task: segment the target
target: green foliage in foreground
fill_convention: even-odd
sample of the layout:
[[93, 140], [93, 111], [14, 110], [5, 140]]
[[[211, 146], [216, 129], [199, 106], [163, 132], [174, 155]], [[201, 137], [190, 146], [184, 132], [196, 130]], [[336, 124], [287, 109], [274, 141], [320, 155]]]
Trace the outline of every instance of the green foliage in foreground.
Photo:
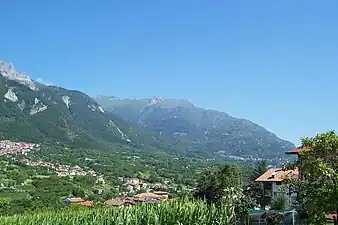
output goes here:
[[310, 151], [304, 151], [300, 153], [302, 172], [302, 174], [305, 179], [299, 180], [293, 180], [293, 184], [295, 185], [298, 196], [298, 200], [302, 205], [309, 216], [310, 221], [317, 224], [321, 223], [327, 214], [334, 213], [338, 213], [338, 134], [334, 131], [329, 131], [329, 132], [317, 134], [315, 137], [302, 138], [302, 145]]
[[35, 224], [44, 225], [66, 225], [70, 224], [73, 225], [79, 224], [84, 225], [102, 225], [106, 224], [113, 225], [133, 225], [137, 224], [146, 225], [167, 225], [176, 224], [193, 225], [197, 224], [202, 225], [211, 225], [215, 224], [222, 225], [230, 224], [226, 214], [226, 205], [220, 205], [216, 207], [213, 205], [208, 206], [204, 201], [174, 200], [169, 200], [160, 204], [142, 204], [131, 207], [114, 208], [110, 207], [96, 207], [92, 209], [84, 208], [70, 208], [57, 211], [52, 211], [18, 216], [4, 217], [0, 218], [2, 225], [37, 225]]

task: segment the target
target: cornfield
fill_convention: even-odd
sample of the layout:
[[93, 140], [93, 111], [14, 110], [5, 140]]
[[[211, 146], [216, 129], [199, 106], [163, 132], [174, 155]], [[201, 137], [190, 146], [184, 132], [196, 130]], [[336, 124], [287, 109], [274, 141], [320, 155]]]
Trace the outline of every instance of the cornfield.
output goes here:
[[226, 210], [225, 206], [208, 206], [204, 201], [170, 200], [158, 204], [141, 204], [130, 207], [119, 207], [121, 208], [103, 206], [91, 208], [66, 208], [61, 210], [36, 213], [34, 214], [18, 215], [7, 217], [0, 217], [1, 224], [5, 225], [77, 225], [75, 224], [84, 225], [169, 225], [173, 224], [178, 225], [229, 225], [229, 219], [226, 214]]

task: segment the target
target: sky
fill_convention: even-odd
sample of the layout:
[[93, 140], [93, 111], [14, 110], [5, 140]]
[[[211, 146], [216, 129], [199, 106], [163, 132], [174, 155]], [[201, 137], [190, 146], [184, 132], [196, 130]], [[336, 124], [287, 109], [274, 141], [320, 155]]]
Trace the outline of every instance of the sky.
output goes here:
[[112, 95], [124, 98], [141, 98], [157, 96], [168, 98], [188, 99], [198, 106], [226, 112], [233, 116], [248, 119], [263, 126], [283, 138], [299, 145], [301, 137], [308, 136], [338, 128], [338, 1], [334, 0], [317, 1], [311, 0], [256, 1], [192, 0], [143, 0], [104, 0], [96, 1], [64, 0], [54, 1], [32, 0], [6, 0], [1, 2], [0, 23], [0, 59], [13, 63], [18, 71], [26, 72], [32, 78], [42, 82], [79, 90], [91, 95]]

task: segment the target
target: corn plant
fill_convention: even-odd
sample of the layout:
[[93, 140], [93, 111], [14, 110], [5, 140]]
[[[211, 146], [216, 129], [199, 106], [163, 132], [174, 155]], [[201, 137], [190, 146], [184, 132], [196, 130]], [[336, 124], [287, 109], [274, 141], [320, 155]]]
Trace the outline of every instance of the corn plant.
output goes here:
[[227, 207], [225, 203], [217, 207], [213, 205], [208, 205], [206, 202], [198, 200], [170, 200], [157, 204], [141, 204], [130, 207], [122, 207], [120, 208], [104, 206], [91, 208], [83, 208], [79, 209], [75, 208], [66, 208], [62, 210], [54, 211], [50, 211], [39, 213], [13, 216], [0, 218], [1, 224], [6, 225], [76, 225], [76, 224], [83, 225], [169, 225], [173, 224], [178, 225], [228, 225], [229, 219], [227, 213]]

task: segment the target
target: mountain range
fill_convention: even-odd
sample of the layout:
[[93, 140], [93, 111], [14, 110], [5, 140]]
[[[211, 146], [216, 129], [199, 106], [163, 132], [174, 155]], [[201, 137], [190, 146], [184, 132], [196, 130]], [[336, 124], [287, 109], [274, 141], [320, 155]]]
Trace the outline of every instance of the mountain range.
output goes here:
[[169, 135], [182, 142], [187, 146], [200, 152], [210, 153], [216, 157], [221, 157], [241, 160], [265, 158], [273, 159], [277, 160], [284, 157], [285, 151], [294, 147], [292, 143], [281, 139], [264, 128], [246, 119], [236, 118], [231, 116], [226, 113], [208, 109], [197, 107], [192, 103], [186, 100], [168, 99], [157, 97], [146, 99], [122, 99], [112, 96], [97, 96], [93, 98], [105, 109], [138, 126], [160, 134]]
[[17, 72], [13, 66], [1, 60], [0, 62], [0, 139], [6, 139], [33, 142], [51, 142], [79, 147], [103, 147], [110, 146], [116, 148], [120, 146], [149, 150], [164, 151], [174, 154], [184, 154], [185, 150], [178, 142], [167, 140], [159, 135], [147, 131], [143, 131], [130, 123], [123, 120], [112, 113], [105, 112], [101, 106], [89, 96], [81, 92], [74, 90], [69, 90], [61, 87], [44, 85], [33, 80], [25, 74]]
[[46, 85], [33, 80], [26, 74], [16, 71], [13, 65], [0, 60], [0, 139], [6, 139], [35, 142], [52, 142], [71, 146], [112, 148], [131, 147], [146, 151], [161, 151], [174, 155], [190, 156], [208, 158], [219, 158], [224, 159], [229, 158], [242, 160], [260, 158], [278, 159], [283, 156], [285, 151], [293, 147], [292, 143], [280, 139], [275, 135], [263, 128], [247, 120], [234, 118], [225, 113], [196, 107], [188, 101], [171, 99], [155, 98], [135, 100], [124, 100], [114, 97], [99, 96], [93, 98], [79, 91], [66, 89], [62, 87]]

